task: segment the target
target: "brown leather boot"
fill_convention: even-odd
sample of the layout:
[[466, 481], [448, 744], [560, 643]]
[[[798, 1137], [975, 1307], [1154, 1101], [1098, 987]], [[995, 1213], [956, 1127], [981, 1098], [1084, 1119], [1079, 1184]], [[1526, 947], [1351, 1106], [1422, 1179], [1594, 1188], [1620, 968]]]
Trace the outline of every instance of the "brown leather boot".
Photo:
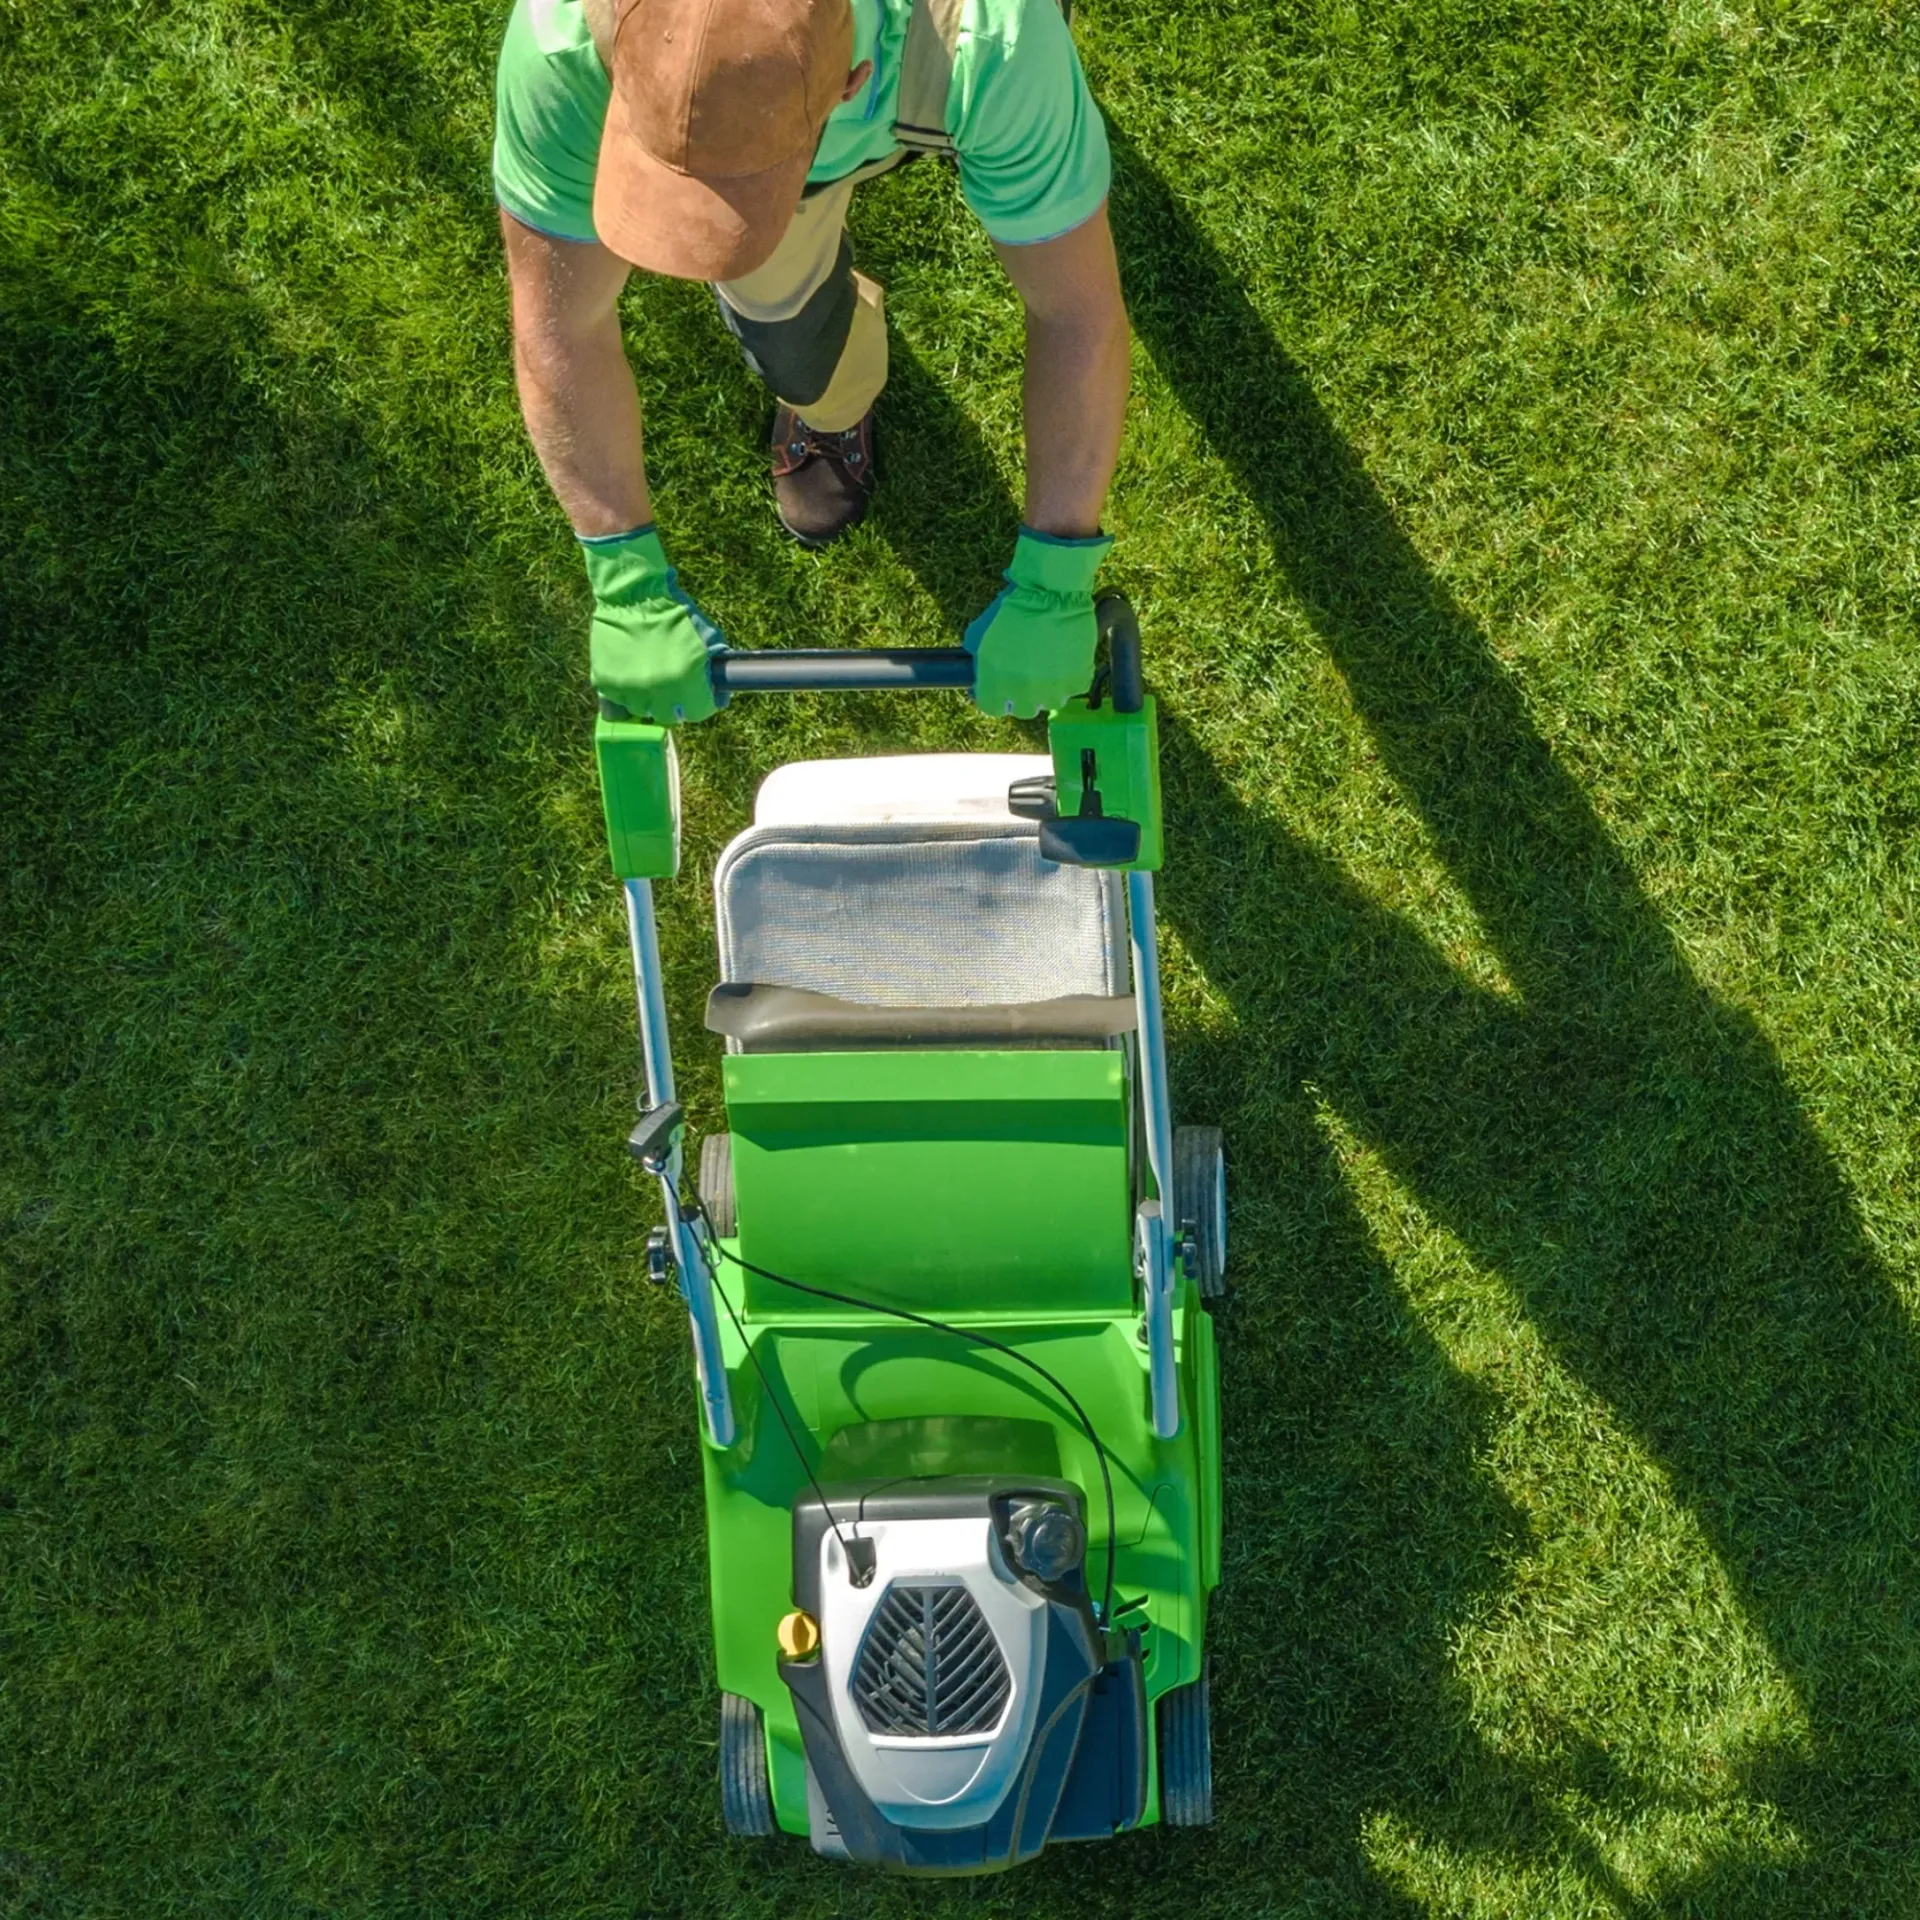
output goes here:
[[805, 547], [821, 548], [863, 519], [875, 480], [873, 410], [845, 432], [823, 433], [805, 424], [790, 407], [776, 409], [771, 442], [773, 488], [777, 513], [783, 527]]

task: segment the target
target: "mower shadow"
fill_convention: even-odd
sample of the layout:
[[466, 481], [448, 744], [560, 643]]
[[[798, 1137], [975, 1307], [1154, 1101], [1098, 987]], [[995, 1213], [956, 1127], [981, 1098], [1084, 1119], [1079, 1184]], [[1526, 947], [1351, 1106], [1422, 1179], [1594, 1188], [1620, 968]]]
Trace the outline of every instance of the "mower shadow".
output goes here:
[[[1239, 1023], [1234, 1043], [1181, 1068], [1223, 1104], [1241, 1206], [1264, 1224], [1302, 1206], [1328, 1209], [1337, 1178], [1302, 1176], [1316, 1150], [1305, 1082], [1482, 1265], [1503, 1274], [1558, 1359], [1602, 1399], [1660, 1465], [1715, 1547], [1739, 1600], [1789, 1677], [1812, 1726], [1810, 1747], [1746, 1783], [1779, 1805], [1805, 1849], [1791, 1874], [1729, 1862], [1678, 1896], [1688, 1913], [1750, 1913], [1759, 1894], [1809, 1913], [1897, 1906], [1920, 1825], [1916, 1803], [1885, 1788], [1913, 1768], [1911, 1611], [1889, 1602], [1920, 1589], [1920, 1371], [1911, 1330], [1865, 1240], [1848, 1193], [1757, 1026], [1703, 989], [1572, 781], [1557, 765], [1483, 637], [1433, 576], [1220, 257], [1140, 154], [1117, 134], [1114, 213], [1135, 327], [1158, 367], [1263, 516], [1277, 563], [1345, 680], [1384, 764], [1471, 901], [1516, 993], [1497, 997], [1468, 987], [1426, 943], [1236, 797], [1176, 714], [1166, 729], [1169, 804], [1180, 854], [1165, 877], [1165, 913]], [[1440, 1803], [1471, 1804], [1459, 1778], [1408, 1817], [1433, 1826]], [[1256, 1256], [1254, 1297], [1269, 1322], [1274, 1270]], [[1288, 1227], [1259, 1249], [1300, 1270]], [[1227, 1343], [1229, 1391], [1252, 1392], [1236, 1346]], [[1278, 1114], [1284, 1150], [1276, 1163], [1264, 1146]], [[1270, 1495], [1283, 1513], [1293, 1484], [1279, 1474]]]

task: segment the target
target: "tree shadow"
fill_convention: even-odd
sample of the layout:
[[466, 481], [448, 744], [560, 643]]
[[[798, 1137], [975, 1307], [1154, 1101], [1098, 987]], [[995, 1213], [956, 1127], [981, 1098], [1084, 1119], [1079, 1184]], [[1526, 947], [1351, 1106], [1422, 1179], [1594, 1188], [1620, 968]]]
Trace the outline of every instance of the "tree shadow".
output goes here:
[[[1167, 738], [1180, 853], [1163, 887], [1168, 916], [1236, 1015], [1247, 1057], [1286, 1086], [1308, 1077], [1434, 1216], [1511, 1283], [1556, 1355], [1609, 1405], [1667, 1472], [1786, 1671], [1812, 1724], [1812, 1752], [1771, 1763], [1753, 1784], [1781, 1806], [1806, 1848], [1784, 1886], [1737, 1863], [1708, 1872], [1676, 1898], [1691, 1913], [1742, 1912], [1759, 1883], [1806, 1912], [1898, 1904], [1920, 1828], [1913, 1707], [1920, 1648], [1910, 1598], [1920, 1587], [1920, 1381], [1912, 1332], [1867, 1244], [1847, 1191], [1757, 1026], [1703, 989], [1572, 781], [1556, 764], [1484, 639], [1407, 541], [1389, 508], [1215, 250], [1139, 151], [1117, 132], [1114, 213], [1135, 327], [1169, 384], [1262, 515], [1278, 566], [1345, 680], [1386, 768], [1426, 823], [1444, 863], [1469, 897], [1517, 993], [1496, 999], [1436, 976], [1436, 956], [1241, 804], [1177, 724]], [[1272, 965], [1276, 929], [1285, 928], [1285, 969]]]

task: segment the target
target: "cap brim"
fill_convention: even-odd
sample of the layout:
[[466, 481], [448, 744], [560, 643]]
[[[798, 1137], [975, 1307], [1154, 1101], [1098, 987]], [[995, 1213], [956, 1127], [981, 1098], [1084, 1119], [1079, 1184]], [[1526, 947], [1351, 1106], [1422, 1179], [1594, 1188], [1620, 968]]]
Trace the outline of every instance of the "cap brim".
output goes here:
[[621, 116], [610, 112], [603, 133], [595, 179], [593, 218], [599, 240], [619, 257], [650, 271], [701, 281], [736, 280], [766, 263], [780, 243], [799, 204], [812, 158], [805, 152], [754, 174], [707, 180], [668, 167], [618, 124]]

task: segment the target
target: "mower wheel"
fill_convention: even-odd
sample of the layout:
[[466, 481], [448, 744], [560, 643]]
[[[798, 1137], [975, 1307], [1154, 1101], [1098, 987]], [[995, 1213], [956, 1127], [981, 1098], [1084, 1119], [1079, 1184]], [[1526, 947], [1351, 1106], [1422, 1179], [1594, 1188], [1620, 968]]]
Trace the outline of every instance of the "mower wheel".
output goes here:
[[722, 1692], [719, 1761], [723, 1818], [728, 1833], [745, 1837], [767, 1837], [776, 1831], [771, 1801], [765, 1737], [760, 1709], [745, 1697]]
[[1191, 1225], [1197, 1246], [1197, 1280], [1202, 1298], [1211, 1300], [1224, 1296], [1227, 1245], [1226, 1180], [1222, 1132], [1216, 1127], [1183, 1127], [1175, 1129], [1173, 1179], [1175, 1225], [1180, 1231]]
[[1164, 1824], [1189, 1828], [1212, 1824], [1213, 1811], [1208, 1664], [1204, 1663], [1199, 1680], [1167, 1691], [1158, 1701], [1158, 1751], [1160, 1782], [1160, 1811]]
[[730, 1132], [707, 1134], [701, 1142], [697, 1189], [711, 1219], [714, 1231], [721, 1238], [732, 1238], [737, 1232], [737, 1217], [732, 1166]]

